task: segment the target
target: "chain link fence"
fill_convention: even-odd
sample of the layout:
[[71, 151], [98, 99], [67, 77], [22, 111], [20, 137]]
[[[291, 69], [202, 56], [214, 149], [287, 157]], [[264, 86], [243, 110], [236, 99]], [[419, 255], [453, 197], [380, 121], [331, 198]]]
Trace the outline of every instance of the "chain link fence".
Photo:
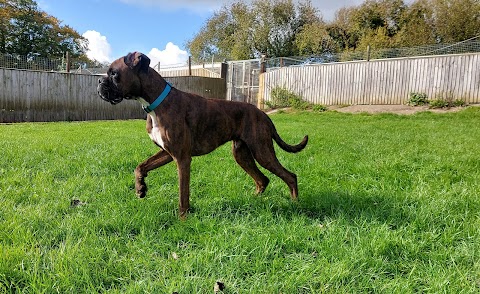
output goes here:
[[[398, 58], [437, 55], [454, 54], [475, 53], [480, 52], [480, 35], [473, 38], [453, 44], [439, 44], [424, 46], [382, 49], [372, 49], [364, 51], [347, 51], [340, 53], [326, 53], [321, 55], [309, 56], [271, 58], [266, 60], [266, 68], [271, 69], [281, 67], [311, 65], [315, 64], [377, 59]], [[59, 58], [55, 59], [40, 57], [29, 57], [0, 53], [0, 67], [4, 68], [65, 72], [67, 69], [67, 62], [66, 58]], [[152, 66], [165, 76], [178, 76], [172, 72], [183, 70], [183, 75], [187, 75], [192, 72], [192, 69], [199, 69], [202, 73], [201, 75], [206, 76], [205, 72], [214, 76], [218, 75], [221, 62], [216, 62], [212, 59], [212, 63], [196, 64], [191, 64], [190, 69], [188, 71], [188, 63], [182, 64], [163, 66], [159, 64], [153, 64]], [[70, 63], [70, 72], [74, 73], [89, 74], [103, 74], [107, 72], [107, 67], [101, 67], [71, 58]]]
[[272, 68], [327, 63], [366, 60], [380, 59], [399, 58], [438, 55], [455, 54], [476, 53], [480, 52], [480, 36], [478, 36], [461, 42], [450, 44], [439, 44], [423, 46], [399, 48], [377, 49], [372, 49], [358, 52], [346, 51], [342, 53], [326, 53], [321, 55], [297, 57], [290, 57], [272, 58], [267, 60], [267, 68]]
[[[48, 58], [36, 56], [32, 57], [0, 53], [0, 68], [18, 69], [44, 71], [67, 72], [67, 58]], [[106, 72], [107, 68], [103, 67], [98, 67], [94, 65], [80, 60], [70, 59], [70, 72], [74, 73], [91, 74], [100, 74]]]

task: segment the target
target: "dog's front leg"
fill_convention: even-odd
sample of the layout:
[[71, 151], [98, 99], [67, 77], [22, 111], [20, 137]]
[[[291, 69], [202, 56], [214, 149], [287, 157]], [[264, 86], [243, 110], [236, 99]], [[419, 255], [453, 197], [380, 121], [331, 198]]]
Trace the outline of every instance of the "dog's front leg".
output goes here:
[[138, 165], [135, 170], [135, 183], [136, 193], [139, 198], [145, 197], [147, 191], [147, 187], [144, 179], [147, 175], [149, 171], [150, 171], [166, 164], [172, 161], [173, 159], [166, 151], [162, 150], [157, 153], [149, 158], [145, 161]]
[[189, 196], [190, 192], [189, 188], [190, 182], [191, 158], [190, 156], [186, 158], [176, 160], [178, 170], [179, 184], [179, 215], [181, 219], [185, 219], [189, 208], [190, 207], [189, 202]]

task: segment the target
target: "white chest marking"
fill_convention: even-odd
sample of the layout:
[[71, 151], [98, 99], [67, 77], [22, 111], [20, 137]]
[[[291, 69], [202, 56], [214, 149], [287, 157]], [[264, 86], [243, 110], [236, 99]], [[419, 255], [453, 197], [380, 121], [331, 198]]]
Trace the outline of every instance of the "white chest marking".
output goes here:
[[161, 149], [165, 149], [164, 147], [164, 143], [161, 136], [160, 130], [158, 126], [157, 118], [154, 113], [152, 116], [153, 127], [150, 133], [149, 134], [150, 138], [161, 147], [163, 148]]
[[[152, 128], [150, 132], [148, 134], [152, 141], [153, 141], [164, 149], [164, 141], [163, 141], [159, 127], [159, 122], [157, 117], [154, 111], [151, 112], [147, 114], [151, 116], [152, 122]], [[137, 99], [142, 105], [146, 106], [150, 105], [142, 98], [137, 98]]]

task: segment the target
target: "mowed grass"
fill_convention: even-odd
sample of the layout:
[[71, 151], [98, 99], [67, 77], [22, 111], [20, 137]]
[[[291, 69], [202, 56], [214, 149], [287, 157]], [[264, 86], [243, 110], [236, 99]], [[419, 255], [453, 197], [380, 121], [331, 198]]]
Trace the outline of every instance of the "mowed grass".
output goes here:
[[291, 202], [287, 186], [278, 178], [267, 172], [271, 182], [265, 193], [257, 197], [253, 182], [234, 161], [229, 143], [207, 156], [194, 158], [192, 166], [191, 197], [192, 211], [185, 222], [178, 219], [178, 190], [176, 166], [172, 163], [150, 173], [147, 179], [149, 191], [145, 199], [137, 199], [134, 192], [133, 171], [136, 165], [157, 151], [144, 130], [144, 121], [120, 121], [12, 124], [0, 126], [0, 293], [213, 293], [216, 281], [224, 283], [226, 293], [479, 293], [480, 286], [480, 108], [471, 108], [455, 114], [423, 113], [411, 116], [322, 113], [275, 114], [271, 116], [280, 134], [288, 142], [297, 144], [306, 133], [311, 137], [307, 148], [299, 154], [289, 154], [277, 148], [277, 154], [283, 165], [298, 175], [300, 196], [297, 203]]

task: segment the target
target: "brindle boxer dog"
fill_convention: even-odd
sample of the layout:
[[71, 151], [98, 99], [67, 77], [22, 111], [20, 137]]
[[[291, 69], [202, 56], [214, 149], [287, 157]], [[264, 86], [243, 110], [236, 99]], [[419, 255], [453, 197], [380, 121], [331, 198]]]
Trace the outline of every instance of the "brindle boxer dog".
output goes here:
[[293, 200], [298, 199], [297, 176], [283, 167], [276, 157], [272, 139], [285, 151], [295, 153], [304, 149], [308, 141], [308, 136], [304, 137], [301, 143], [293, 146], [286, 143], [279, 136], [273, 123], [267, 115], [253, 105], [247, 103], [205, 98], [194, 94], [186, 93], [172, 87], [153, 69], [149, 67], [150, 59], [142, 53], [134, 52], [113, 62], [108, 70], [107, 76], [100, 78], [97, 90], [103, 100], [116, 104], [125, 99], [134, 99], [140, 102], [147, 113], [146, 129], [153, 142], [161, 148], [159, 152], [138, 165], [135, 170], [135, 184], [138, 197], [145, 197], [147, 190], [145, 178], [149, 172], [174, 160], [178, 168], [179, 186], [179, 213], [181, 218], [185, 217], [189, 207], [189, 195], [190, 169], [192, 157], [207, 154], [228, 141], [233, 141], [233, 154], [236, 161], [255, 181], [257, 193], [262, 193], [270, 181], [258, 168], [255, 161], [282, 179], [288, 186]]

